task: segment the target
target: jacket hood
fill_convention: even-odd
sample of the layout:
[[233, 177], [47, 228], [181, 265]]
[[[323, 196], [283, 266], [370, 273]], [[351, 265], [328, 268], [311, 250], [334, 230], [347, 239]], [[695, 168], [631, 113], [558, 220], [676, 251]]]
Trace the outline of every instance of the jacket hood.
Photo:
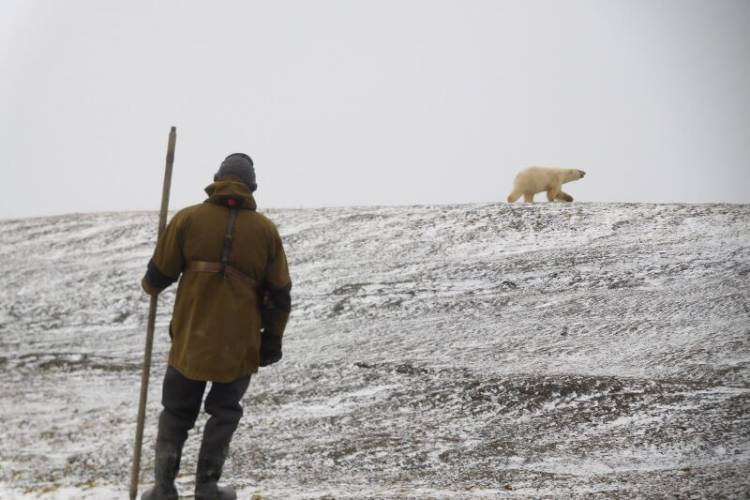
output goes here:
[[206, 202], [237, 208], [256, 210], [257, 206], [253, 196], [248, 187], [239, 179], [230, 176], [222, 179], [211, 184], [204, 189], [209, 196]]

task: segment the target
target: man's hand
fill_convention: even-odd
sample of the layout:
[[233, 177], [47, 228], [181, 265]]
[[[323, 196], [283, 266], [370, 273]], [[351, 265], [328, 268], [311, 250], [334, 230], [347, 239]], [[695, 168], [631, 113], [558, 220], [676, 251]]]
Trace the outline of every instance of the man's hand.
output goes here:
[[141, 282], [142, 288], [148, 295], [155, 296], [159, 294], [162, 290], [152, 286], [146, 277], [144, 277]]
[[262, 339], [260, 355], [260, 366], [263, 367], [268, 366], [281, 360], [282, 356], [282, 337], [277, 336], [270, 333], [263, 332], [262, 335]]

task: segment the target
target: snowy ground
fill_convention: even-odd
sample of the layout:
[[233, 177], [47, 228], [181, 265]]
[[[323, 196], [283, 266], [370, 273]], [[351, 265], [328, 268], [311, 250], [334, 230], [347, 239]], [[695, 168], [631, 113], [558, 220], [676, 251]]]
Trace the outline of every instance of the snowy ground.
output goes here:
[[[269, 211], [284, 236], [294, 282], [294, 306], [282, 362], [255, 376], [244, 402], [246, 413], [234, 441], [225, 476], [241, 489], [240, 499], [449, 499], [569, 497], [607, 498], [674, 497], [747, 498], [750, 494], [750, 205], [572, 204], [434, 206]], [[155, 213], [117, 213], [0, 221], [0, 498], [61, 499], [127, 498], [147, 306], [138, 284], [155, 242]], [[168, 342], [166, 330], [174, 289], [161, 298], [145, 438], [143, 486], [151, 481], [152, 447]], [[179, 484], [183, 492], [190, 492], [202, 418], [188, 443]]]

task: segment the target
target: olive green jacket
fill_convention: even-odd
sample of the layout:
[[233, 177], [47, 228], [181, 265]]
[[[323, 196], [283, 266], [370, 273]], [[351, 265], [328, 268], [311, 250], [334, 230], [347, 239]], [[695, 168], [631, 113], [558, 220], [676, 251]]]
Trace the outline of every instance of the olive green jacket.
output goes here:
[[[209, 197], [204, 203], [188, 207], [175, 214], [158, 242], [142, 285], [148, 294], [158, 293], [179, 278], [179, 282], [170, 328], [172, 342], [168, 363], [189, 379], [222, 382], [229, 382], [256, 372], [260, 363], [261, 327], [264, 335], [282, 337], [291, 307], [290, 291], [291, 285], [285, 253], [276, 227], [268, 218], [256, 212], [256, 203], [248, 187], [232, 178], [225, 178], [206, 187]], [[196, 271], [189, 269], [191, 262], [200, 261], [217, 263], [221, 261], [231, 205], [238, 210], [228, 260], [229, 265], [255, 281], [256, 286], [249, 286], [247, 282], [229, 273]], [[260, 301], [264, 294], [266, 303], [270, 300], [271, 308], [265, 310], [262, 319]]]

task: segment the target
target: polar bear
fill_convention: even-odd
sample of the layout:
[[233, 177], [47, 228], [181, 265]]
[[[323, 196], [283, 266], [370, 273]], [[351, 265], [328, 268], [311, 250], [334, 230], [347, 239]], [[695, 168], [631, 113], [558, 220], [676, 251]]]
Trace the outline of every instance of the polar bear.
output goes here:
[[525, 202], [532, 202], [536, 193], [546, 191], [548, 200], [553, 201], [557, 200], [569, 202], [573, 202], [573, 197], [561, 190], [562, 184], [583, 178], [585, 174], [583, 170], [543, 167], [528, 167], [517, 174], [514, 180], [513, 190], [507, 198], [508, 203], [513, 203], [523, 194]]

